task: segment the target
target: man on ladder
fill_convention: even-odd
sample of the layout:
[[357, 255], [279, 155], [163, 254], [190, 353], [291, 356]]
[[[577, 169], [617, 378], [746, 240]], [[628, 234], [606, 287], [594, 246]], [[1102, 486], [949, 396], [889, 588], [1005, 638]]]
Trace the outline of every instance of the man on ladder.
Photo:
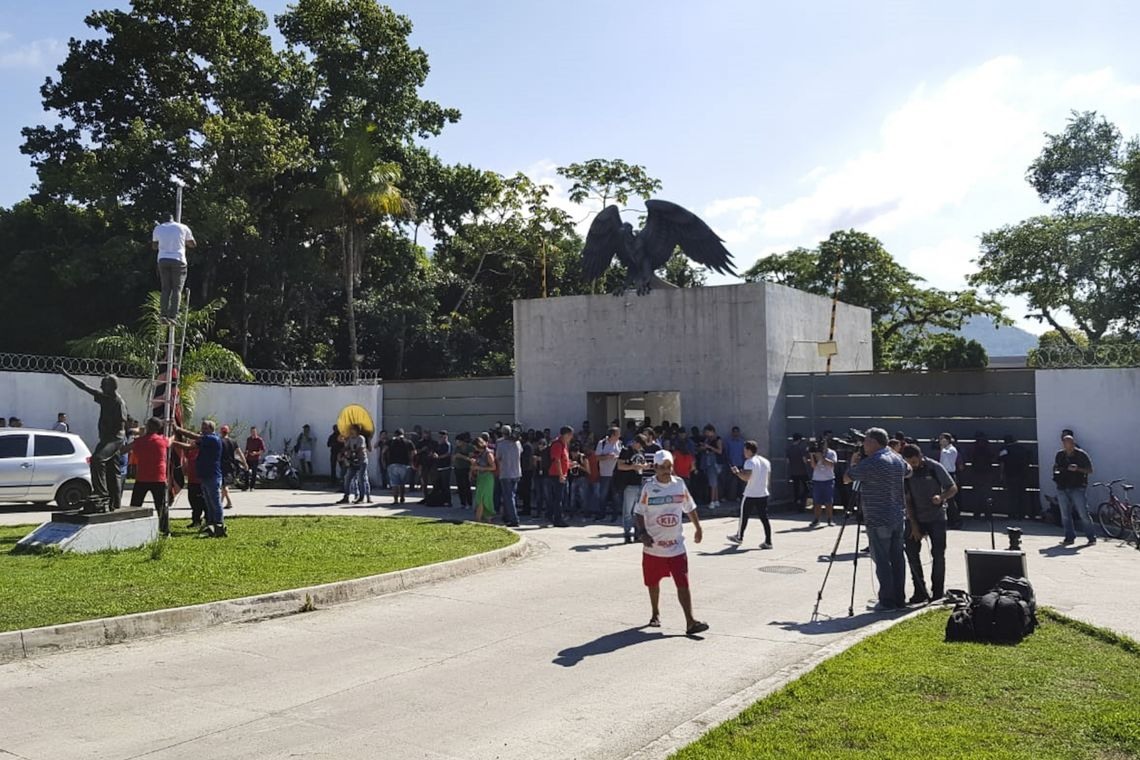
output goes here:
[[185, 285], [188, 268], [186, 254], [186, 248], [196, 248], [196, 242], [190, 228], [176, 219], [176, 215], [172, 214], [167, 221], [156, 226], [152, 236], [152, 247], [157, 253], [157, 266], [161, 289], [161, 307], [160, 316], [166, 323], [172, 325], [176, 322], [180, 308], [181, 291]]

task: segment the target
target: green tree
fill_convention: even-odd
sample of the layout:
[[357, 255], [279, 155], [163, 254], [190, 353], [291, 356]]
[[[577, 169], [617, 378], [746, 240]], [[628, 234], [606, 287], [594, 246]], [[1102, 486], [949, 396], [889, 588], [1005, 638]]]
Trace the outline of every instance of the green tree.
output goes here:
[[402, 196], [397, 184], [401, 179], [400, 167], [394, 163], [380, 160], [380, 151], [372, 140], [375, 129], [370, 127], [347, 133], [335, 147], [334, 157], [327, 167], [323, 187], [304, 192], [298, 196], [298, 203], [313, 210], [317, 219], [335, 226], [340, 243], [350, 365], [355, 372], [360, 368], [356, 322], [355, 289], [360, 283], [364, 252], [368, 247], [369, 230], [384, 216], [407, 215], [410, 206]]
[[985, 368], [988, 363], [988, 354], [979, 342], [950, 333], [931, 333], [916, 341], [912, 351], [903, 353], [902, 368], [936, 370], [971, 369]]
[[767, 281], [830, 297], [835, 293], [836, 273], [839, 269], [838, 297], [840, 301], [869, 309], [872, 314], [875, 367], [883, 369], [911, 367], [914, 351], [941, 331], [957, 331], [970, 316], [984, 315], [1006, 323], [1002, 308], [997, 302], [983, 298], [971, 290], [947, 291], [922, 286], [923, 279], [898, 263], [876, 238], [860, 231], [835, 231], [815, 249], [800, 248], [763, 258], [743, 274], [748, 282]]
[[1048, 323], [1071, 347], [1078, 347], [1077, 335], [1061, 323], [1069, 317], [1094, 347], [1112, 333], [1135, 330], [1140, 324], [1140, 215], [1130, 208], [1135, 189], [1130, 184], [1130, 166], [1138, 151], [1135, 140], [1124, 146], [1118, 129], [1094, 112], [1074, 114], [1062, 134], [1046, 135], [1046, 145], [1029, 169], [1028, 180], [1043, 200], [1056, 206], [1057, 213], [1032, 218], [982, 235], [978, 270], [970, 279], [971, 284], [987, 288], [988, 293], [1023, 296], [1034, 311], [1030, 316]]
[[[121, 363], [138, 375], [149, 377], [157, 346], [167, 335], [167, 328], [160, 318], [160, 293], [150, 292], [142, 305], [141, 314], [133, 328], [123, 325], [115, 325], [69, 342], [67, 348], [73, 356], [111, 360]], [[210, 378], [226, 380], [252, 380], [253, 376], [236, 353], [207, 339], [216, 318], [224, 306], [224, 301], [218, 300], [197, 309], [190, 309], [187, 314], [185, 352], [182, 358], [179, 388], [184, 406], [188, 413], [193, 409], [196, 388], [199, 383]]]
[[572, 181], [569, 196], [572, 202], [579, 204], [589, 201], [598, 201], [598, 212], [612, 203], [624, 207], [632, 196], [646, 200], [663, 186], [660, 180], [649, 175], [643, 166], [629, 163], [620, 159], [591, 159], [581, 163], [575, 163], [555, 169], [558, 174]]
[[435, 355], [445, 360], [446, 374], [498, 374], [510, 371], [513, 352], [513, 300], [589, 292], [582, 278], [580, 262], [581, 241], [568, 214], [550, 203], [551, 187], [540, 185], [521, 173], [500, 180], [492, 201], [480, 212], [438, 240], [432, 259], [436, 272], [436, 291], [440, 312], [430, 344]]

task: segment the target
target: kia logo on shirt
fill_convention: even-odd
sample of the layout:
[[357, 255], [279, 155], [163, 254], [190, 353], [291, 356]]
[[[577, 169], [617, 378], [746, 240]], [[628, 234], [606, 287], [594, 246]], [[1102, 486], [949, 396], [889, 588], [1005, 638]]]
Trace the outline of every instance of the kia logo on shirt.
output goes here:
[[677, 515], [673, 514], [664, 514], [658, 516], [656, 521], [659, 526], [670, 528], [679, 525], [679, 519]]

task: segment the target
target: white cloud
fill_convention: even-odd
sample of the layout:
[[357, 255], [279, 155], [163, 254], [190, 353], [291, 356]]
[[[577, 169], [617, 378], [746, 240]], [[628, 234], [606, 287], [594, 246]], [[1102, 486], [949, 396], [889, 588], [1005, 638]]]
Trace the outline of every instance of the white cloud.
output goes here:
[[[932, 223], [945, 227], [950, 217], [980, 195], [1007, 194], [1022, 203], [1033, 198], [1023, 179], [1026, 167], [1040, 149], [1044, 131], [1058, 131], [1071, 109], [1093, 108], [1106, 114], [1124, 128], [1130, 115], [1140, 128], [1140, 85], [1121, 81], [1111, 69], [1069, 74], [1039, 70], [1014, 57], [1004, 56], [963, 71], [938, 84], [919, 83], [908, 98], [882, 120], [877, 141], [837, 167], [813, 167], [791, 189], [806, 185], [808, 189], [785, 200], [774, 198], [759, 198], [714, 200], [705, 208], [722, 212], [717, 228], [737, 245], [738, 257], [748, 264], [764, 250], [814, 244], [834, 230], [853, 226], [884, 238], [915, 238], [914, 231]], [[971, 242], [984, 226], [952, 231], [960, 241], [940, 252], [938, 273], [962, 280], [977, 247]], [[953, 224], [970, 224], [969, 214], [960, 213]]]
[[66, 45], [57, 39], [47, 39], [35, 40], [19, 45], [12, 46], [8, 44], [13, 38], [10, 33], [0, 33], [0, 69], [44, 69], [53, 67], [62, 61], [66, 51]]

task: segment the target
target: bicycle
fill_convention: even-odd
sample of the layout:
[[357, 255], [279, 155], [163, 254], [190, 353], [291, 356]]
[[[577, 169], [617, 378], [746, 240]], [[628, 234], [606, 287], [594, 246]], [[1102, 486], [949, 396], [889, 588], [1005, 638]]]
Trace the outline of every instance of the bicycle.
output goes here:
[[1135, 487], [1131, 484], [1125, 483], [1123, 479], [1117, 479], [1106, 483], [1101, 482], [1093, 483], [1094, 487], [1106, 487], [1109, 495], [1109, 500], [1100, 504], [1097, 509], [1097, 518], [1105, 534], [1110, 538], [1119, 539], [1130, 533], [1135, 534], [1140, 530], [1140, 505], [1133, 505], [1125, 499], [1118, 498], [1113, 489], [1118, 484], [1122, 484], [1121, 489], [1126, 493]]

